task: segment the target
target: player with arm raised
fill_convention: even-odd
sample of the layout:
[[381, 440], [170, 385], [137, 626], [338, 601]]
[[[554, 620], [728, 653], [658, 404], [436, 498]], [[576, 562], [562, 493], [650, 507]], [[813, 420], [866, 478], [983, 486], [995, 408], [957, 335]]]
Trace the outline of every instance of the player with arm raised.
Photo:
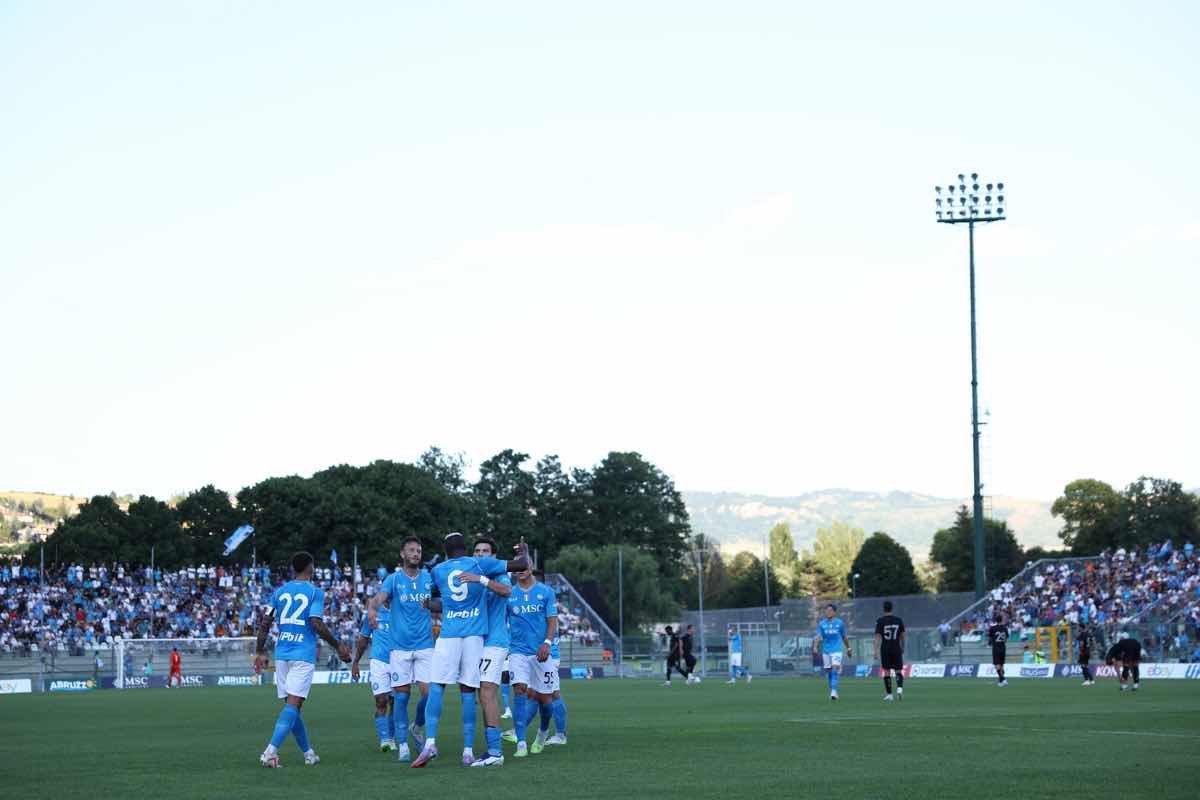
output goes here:
[[1006, 645], [1009, 634], [1008, 628], [1004, 623], [1004, 614], [997, 614], [993, 625], [988, 628], [987, 639], [992, 648], [992, 662], [997, 674], [997, 686], [1008, 686], [1005, 676], [1006, 650]]
[[[487, 621], [484, 606], [490, 581], [511, 572], [519, 572], [529, 567], [524, 544], [519, 545], [520, 556], [510, 561], [468, 556], [465, 537], [455, 531], [445, 537], [444, 544], [447, 559], [434, 567], [432, 573], [443, 621], [435, 647], [429, 698], [426, 713], [428, 736], [420, 754], [412, 763], [412, 768], [422, 768], [437, 756], [436, 737], [439, 727], [445, 684], [459, 683], [465, 735], [468, 723], [472, 734], [475, 717], [475, 690], [479, 687], [484, 638], [487, 632]], [[473, 764], [472, 738], [464, 737], [463, 765]], [[463, 581], [463, 574], [478, 577], [478, 581]], [[430, 608], [436, 609], [431, 599]]]
[[381, 610], [386, 601], [389, 611], [388, 632], [391, 646], [389, 664], [393, 709], [393, 723], [398, 739], [398, 760], [405, 763], [411, 759], [407, 738], [411, 730], [419, 746], [423, 746], [423, 736], [419, 726], [409, 727], [408, 706], [414, 681], [424, 698], [429, 691], [433, 651], [432, 619], [427, 604], [432, 592], [432, 576], [421, 566], [422, 548], [420, 540], [410, 536], [402, 544], [400, 569], [389, 575], [369, 603], [367, 616], [369, 626], [377, 629], [381, 623]]
[[275, 678], [278, 697], [285, 701], [276, 723], [270, 742], [260, 757], [260, 764], [274, 769], [280, 766], [278, 748], [289, 734], [293, 734], [304, 756], [304, 765], [316, 765], [320, 760], [310, 746], [307, 733], [301, 714], [301, 708], [312, 684], [318, 637], [334, 648], [343, 662], [351, 661], [348, 648], [338, 642], [323, 620], [324, 592], [312, 583], [314, 559], [310, 554], [301, 551], [292, 557], [293, 579], [276, 590], [264, 612], [258, 631], [254, 669], [259, 675], [268, 665], [266, 645], [273, 621], [279, 629], [275, 650], [276, 661]]
[[[370, 648], [369, 671], [369, 682], [373, 696], [375, 709], [374, 722], [381, 752], [391, 751], [397, 747], [395, 726], [392, 705], [393, 674], [390, 668], [391, 644], [389, 615], [380, 615], [377, 621], [377, 627], [372, 630], [369, 615], [364, 615], [356, 646], [356, 650], [351, 669], [352, 678], [356, 681], [360, 678], [360, 661], [365, 652]], [[401, 730], [404, 736], [408, 731]]]
[[896, 699], [903, 700], [903, 654], [906, 634], [903, 620], [892, 613], [893, 605], [891, 601], [884, 601], [883, 606], [884, 615], [877, 619], [874, 638], [875, 659], [879, 659], [886, 692], [884, 701], [893, 701], [892, 678], [896, 681]]
[[825, 607], [825, 618], [818, 623], [818, 630], [814, 642], [821, 656], [830, 689], [830, 701], [838, 700], [838, 686], [843, 657], [852, 655], [844, 623], [836, 614], [836, 606], [831, 603]]

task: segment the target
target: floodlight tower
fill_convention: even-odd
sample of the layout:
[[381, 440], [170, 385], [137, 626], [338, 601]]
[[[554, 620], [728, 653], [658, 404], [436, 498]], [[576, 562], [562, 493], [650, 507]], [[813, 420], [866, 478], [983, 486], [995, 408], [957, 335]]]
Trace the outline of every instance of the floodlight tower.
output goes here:
[[936, 216], [939, 223], [967, 225], [969, 245], [971, 366], [973, 469], [973, 487], [974, 578], [976, 599], [982, 597], [985, 591], [984, 530], [982, 492], [980, 473], [980, 430], [978, 408], [978, 386], [975, 291], [974, 225], [1001, 221], [1006, 219], [1005, 183], [981, 183], [977, 173], [957, 175], [957, 181], [945, 186], [936, 186]]

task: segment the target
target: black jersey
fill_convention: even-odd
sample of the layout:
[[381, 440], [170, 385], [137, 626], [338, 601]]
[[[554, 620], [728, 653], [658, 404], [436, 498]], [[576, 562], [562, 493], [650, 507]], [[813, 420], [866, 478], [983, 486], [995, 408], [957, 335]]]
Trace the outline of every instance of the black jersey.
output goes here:
[[669, 639], [667, 655], [668, 660], [673, 660], [679, 658], [679, 650], [680, 638], [677, 634], [673, 633], [669, 635]]
[[1127, 662], [1140, 660], [1141, 652], [1141, 644], [1137, 639], [1127, 638], [1119, 641], [1113, 645], [1106, 656], [1106, 660], [1121, 661]]
[[1081, 661], [1086, 661], [1090, 656], [1095, 646], [1095, 637], [1091, 632], [1085, 630], [1080, 635], [1078, 640], [1079, 644], [1079, 656]]
[[906, 630], [902, 619], [892, 614], [887, 614], [878, 618], [875, 628], [875, 634], [880, 636], [881, 650], [892, 651], [898, 651], [902, 649], [901, 640], [901, 635]]
[[1008, 628], [1002, 624], [994, 624], [988, 628], [987, 636], [988, 642], [994, 649], [1003, 649], [1006, 645], [1009, 634]]
[[684, 633], [680, 640], [682, 647], [682, 652], [685, 657], [691, 655], [693, 647], [693, 635]]

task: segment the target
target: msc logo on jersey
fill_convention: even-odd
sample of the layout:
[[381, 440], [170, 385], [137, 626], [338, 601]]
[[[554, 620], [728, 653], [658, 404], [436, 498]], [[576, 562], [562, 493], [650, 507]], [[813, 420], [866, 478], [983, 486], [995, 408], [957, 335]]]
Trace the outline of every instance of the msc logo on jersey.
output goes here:
[[544, 612], [545, 608], [542, 604], [521, 604], [519, 603], [508, 606], [512, 614], [535, 614]]

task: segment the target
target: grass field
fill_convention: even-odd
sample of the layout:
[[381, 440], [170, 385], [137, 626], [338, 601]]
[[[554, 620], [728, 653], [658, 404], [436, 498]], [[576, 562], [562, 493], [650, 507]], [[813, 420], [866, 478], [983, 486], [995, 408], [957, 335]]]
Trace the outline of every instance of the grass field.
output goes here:
[[475, 771], [457, 765], [462, 736], [457, 699], [449, 699], [438, 740], [442, 757], [425, 770], [413, 770], [376, 751], [369, 696], [362, 686], [315, 686], [304, 714], [321, 765], [305, 769], [292, 739], [281, 748], [285, 769], [269, 772], [257, 760], [279, 709], [271, 688], [106, 691], [72, 695], [0, 696], [0, 783], [7, 796], [212, 798], [217, 797], [439, 797], [626, 798], [655, 797], [721, 798], [814, 796], [820, 798], [1039, 798], [1066, 794], [1129, 798], [1195, 798], [1200, 737], [1200, 681], [1149, 681], [1138, 694], [1120, 694], [1111, 680], [1086, 689], [1069, 680], [1015, 680], [1005, 689], [983, 679], [909, 680], [904, 703], [883, 704], [880, 681], [845, 679], [840, 702], [830, 703], [821, 680], [763, 679], [731, 687], [711, 678], [701, 685], [664, 687], [655, 681], [567, 681], [570, 743], [496, 769]]

